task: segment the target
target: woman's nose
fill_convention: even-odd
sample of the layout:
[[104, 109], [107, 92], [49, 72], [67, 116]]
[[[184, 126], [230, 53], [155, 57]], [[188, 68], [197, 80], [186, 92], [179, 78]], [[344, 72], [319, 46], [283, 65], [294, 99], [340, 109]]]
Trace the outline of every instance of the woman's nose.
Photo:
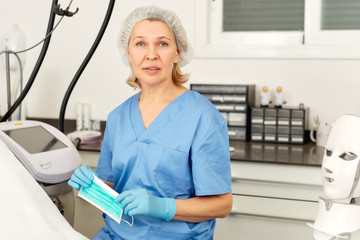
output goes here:
[[153, 55], [149, 55], [147, 56], [147, 60], [153, 61], [151, 60], [157, 60], [157, 56]]
[[148, 50], [146, 58], [148, 60], [157, 60], [158, 58], [158, 57], [155, 47], [152, 47], [152, 46], [148, 48]]

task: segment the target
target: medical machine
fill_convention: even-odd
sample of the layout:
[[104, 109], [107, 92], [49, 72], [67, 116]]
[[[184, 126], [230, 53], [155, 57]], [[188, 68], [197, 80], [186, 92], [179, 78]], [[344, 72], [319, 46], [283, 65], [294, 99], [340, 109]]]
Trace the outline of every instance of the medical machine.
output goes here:
[[313, 238], [317, 240], [352, 239], [360, 239], [360, 204], [355, 201], [360, 197], [360, 187], [359, 183], [360, 173], [360, 117], [349, 115], [342, 115], [333, 125], [326, 143], [322, 166], [322, 176], [324, 192], [324, 197], [320, 197], [318, 213], [314, 224], [309, 224], [314, 230]]
[[76, 168], [80, 166], [81, 162], [81, 159], [79, 154], [72, 142], [61, 132], [52, 126], [42, 122], [34, 121], [12, 121], [0, 123], [0, 138], [21, 162], [36, 180], [39, 182], [47, 184], [54, 184], [61, 183], [69, 179]]

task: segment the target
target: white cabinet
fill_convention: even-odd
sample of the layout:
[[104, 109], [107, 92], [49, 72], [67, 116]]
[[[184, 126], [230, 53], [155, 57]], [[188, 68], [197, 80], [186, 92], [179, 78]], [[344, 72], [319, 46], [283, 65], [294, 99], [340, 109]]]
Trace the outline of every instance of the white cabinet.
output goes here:
[[[270, 240], [288, 239], [295, 240], [308, 240], [312, 239], [313, 230], [305, 224], [308, 222], [314, 222], [318, 208], [318, 198], [323, 195], [321, 183], [321, 171], [320, 166], [306, 166], [287, 164], [266, 163], [245, 161], [232, 161], [231, 165], [232, 175], [233, 207], [231, 214], [225, 218], [217, 219], [214, 240], [264, 240], [262, 239]], [[82, 199], [75, 197], [75, 209], [74, 228], [81, 233], [91, 239], [104, 224], [101, 216], [101, 212]], [[96, 168], [99, 155], [99, 152], [85, 151], [80, 151], [83, 163]]]
[[263, 163], [240, 161], [232, 161], [232, 176], [233, 208], [231, 214], [223, 219], [217, 219], [217, 223], [215, 231], [215, 240], [227, 239], [228, 240], [235, 239], [258, 240], [287, 239], [298, 240], [312, 239], [313, 230], [305, 224], [308, 222], [313, 222], [316, 217], [318, 206], [318, 198], [322, 195], [321, 176], [321, 171], [320, 167], [285, 164]]
[[217, 240], [265, 240], [312, 240], [312, 230], [304, 222], [300, 222], [288, 220], [266, 218], [231, 214], [227, 217], [223, 219], [217, 220], [214, 239]]
[[[81, 198], [77, 196], [78, 191], [74, 190], [75, 205], [74, 224], [74, 229], [90, 239], [92, 239], [95, 235], [105, 224], [102, 218], [102, 212], [98, 209], [86, 201]], [[88, 165], [95, 170], [98, 162], [99, 155], [99, 151], [79, 151], [80, 155], [82, 159], [82, 164]]]

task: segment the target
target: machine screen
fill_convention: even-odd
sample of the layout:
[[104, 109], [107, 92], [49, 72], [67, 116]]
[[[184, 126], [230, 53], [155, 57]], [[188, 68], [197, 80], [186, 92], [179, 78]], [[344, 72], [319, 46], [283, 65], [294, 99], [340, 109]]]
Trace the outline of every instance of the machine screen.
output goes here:
[[8, 130], [4, 131], [7, 135], [20, 145], [23, 148], [31, 154], [33, 154], [64, 148], [68, 147], [58, 139], [44, 128], [40, 126], [34, 126], [36, 127], [23, 128]]

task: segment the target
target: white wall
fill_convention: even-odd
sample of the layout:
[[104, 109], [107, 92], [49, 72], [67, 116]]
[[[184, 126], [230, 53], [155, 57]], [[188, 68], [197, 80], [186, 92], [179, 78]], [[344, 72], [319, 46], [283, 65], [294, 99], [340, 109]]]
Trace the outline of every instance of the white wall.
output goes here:
[[[312, 119], [315, 115], [319, 116], [321, 121], [334, 122], [338, 116], [348, 113], [360, 115], [360, 79], [359, 74], [360, 60], [276, 60], [254, 59], [196, 59], [183, 70], [192, 74], [191, 80], [186, 86], [192, 83], [257, 84], [257, 103], [259, 103], [260, 88], [266, 84], [273, 92], [278, 85], [283, 86], [288, 106], [295, 106], [303, 102], [310, 110], [310, 125], [314, 125]], [[75, 0], [70, 9], [79, 8], [79, 13], [71, 18], [65, 18], [53, 34], [47, 54], [34, 84], [25, 100], [28, 116], [58, 118], [62, 99], [68, 86], [93, 43], [106, 12], [108, 1], [100, 0]], [[76, 104], [80, 102], [91, 103], [92, 118], [105, 120], [110, 111], [134, 93], [133, 89], [126, 85], [125, 81], [129, 73], [129, 68], [123, 64], [117, 50], [115, 42], [122, 19], [136, 6], [155, 4], [175, 11], [182, 20], [192, 44], [195, 38], [194, 24], [194, 0], [143, 0], [123, 1], [117, 0], [111, 19], [105, 34], [96, 52], [80, 78], [70, 98], [66, 112], [66, 118], [76, 119]], [[16, 22], [25, 33], [29, 47], [44, 37], [50, 11], [50, 1], [36, 0], [0, 0], [0, 38], [10, 30]], [[26, 61], [24, 77], [28, 79], [40, 52], [41, 46], [26, 53]], [[4, 115], [5, 97], [5, 70], [1, 63], [0, 68], [0, 113]], [[69, 1], [58, 1], [64, 9]], [[16, 78], [13, 73], [12, 79]]]

